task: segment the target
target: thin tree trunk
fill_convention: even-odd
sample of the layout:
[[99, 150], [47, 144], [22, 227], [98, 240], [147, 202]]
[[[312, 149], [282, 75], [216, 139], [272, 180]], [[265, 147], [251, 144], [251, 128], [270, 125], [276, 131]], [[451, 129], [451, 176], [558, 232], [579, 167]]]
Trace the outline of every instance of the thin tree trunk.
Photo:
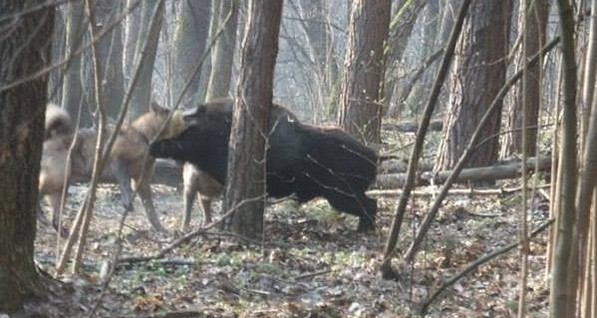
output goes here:
[[460, 36], [464, 20], [472, 0], [464, 0], [460, 9], [439, 68], [428, 100], [416, 135], [415, 144], [411, 153], [407, 173], [407, 180], [397, 206], [392, 225], [384, 250], [384, 256], [380, 269], [384, 278], [389, 279], [397, 276], [391, 266], [391, 262], [396, 246], [407, 205], [412, 191], [415, 184], [415, 174], [417, 170], [418, 162], [423, 148], [423, 144], [432, 114], [451, 63], [457, 41]]
[[[526, 91], [521, 93], [515, 93], [515, 102], [510, 105], [510, 115], [506, 127], [506, 131], [511, 131], [504, 137], [501, 153], [501, 157], [507, 157], [514, 153], [520, 153], [522, 150], [522, 138], [521, 134], [522, 120], [521, 108], [523, 104], [527, 107], [526, 121], [525, 125], [527, 128], [527, 148], [529, 156], [534, 156], [536, 152], [538, 125], [539, 106], [541, 101], [541, 74], [542, 64], [537, 64], [527, 70], [528, 75], [523, 77], [522, 83], [516, 89], [520, 91], [524, 87]], [[519, 32], [525, 32], [526, 43], [526, 52], [520, 55], [518, 62], [518, 68], [521, 68], [531, 56], [535, 55], [545, 43], [546, 33], [547, 15], [549, 11], [550, 1], [546, 0], [535, 0], [527, 10], [527, 15], [523, 10], [519, 10]], [[520, 99], [523, 93], [528, 96], [526, 104]], [[522, 26], [523, 20], [526, 20], [526, 28], [523, 30]]]
[[136, 44], [139, 38], [141, 11], [141, 6], [138, 2], [138, 0], [126, 0], [126, 6], [129, 10], [133, 5], [134, 7], [127, 16], [124, 22], [123, 34], [123, 58], [122, 65], [125, 84], [127, 88], [131, 80], [134, 64]]
[[393, 16], [389, 26], [388, 43], [388, 50], [386, 66], [386, 85], [384, 91], [384, 101], [389, 103], [387, 111], [388, 115], [395, 117], [399, 115], [400, 111], [403, 106], [400, 102], [396, 101], [396, 97], [402, 95], [398, 72], [405, 66], [402, 63], [402, 58], [408, 42], [414, 29], [415, 23], [420, 12], [426, 1], [418, 0], [413, 1], [401, 0], [395, 3], [397, 13]]
[[[113, 118], [117, 116], [121, 102], [124, 96], [124, 82], [122, 66], [123, 58], [122, 32], [120, 26], [116, 26], [99, 39], [98, 54], [100, 69], [103, 76], [101, 80], [103, 106], [107, 115]], [[114, 19], [122, 12], [122, 4], [120, 0], [95, 1], [96, 23], [95, 27], [99, 30], [104, 26], [110, 26], [114, 23]], [[95, 113], [95, 89], [92, 58], [91, 57], [90, 50], [86, 50], [86, 54], [83, 55], [83, 64], [85, 68], [85, 86], [87, 104]], [[86, 38], [89, 39], [88, 33]]]
[[[587, 130], [587, 134], [584, 139], [585, 143], [583, 149], [584, 151], [581, 166], [580, 177], [576, 199], [576, 208], [577, 218], [576, 227], [574, 233], [573, 251], [572, 258], [577, 264], [577, 269], [571, 273], [572, 283], [579, 282], [583, 283], [577, 287], [579, 291], [576, 295], [581, 295], [582, 285], [591, 281], [585, 275], [585, 270], [588, 247], [588, 238], [591, 208], [594, 190], [596, 185], [597, 173], [597, 145], [595, 142], [597, 139], [597, 103], [594, 99], [590, 106], [590, 110], [587, 108], [586, 114], [590, 114], [589, 119], [589, 125]], [[592, 56], [593, 61], [586, 64], [589, 69], [590, 64], [595, 62], [596, 57]], [[592, 9], [597, 9], [597, 1], [593, 1], [595, 5]], [[592, 33], [597, 27], [592, 25]], [[592, 71], [587, 69], [586, 72]]]
[[[119, 112], [119, 108], [124, 97], [124, 92], [125, 88], [124, 84], [123, 63], [123, 46], [122, 35], [123, 23], [121, 23], [100, 40], [99, 47], [99, 51], [100, 65], [103, 76], [102, 83], [102, 88], [104, 107], [107, 116], [111, 118], [115, 118]], [[109, 25], [113, 23], [115, 18], [123, 11], [123, 3], [119, 0], [113, 0], [109, 1], [97, 1], [98, 21], [103, 26]]]
[[68, 3], [66, 17], [66, 37], [65, 58], [69, 59], [64, 74], [62, 97], [62, 107], [66, 109], [72, 118], [76, 118], [80, 103], [84, 103], [81, 115], [81, 127], [88, 127], [92, 125], [92, 119], [90, 109], [86, 105], [83, 95], [83, 89], [81, 76], [82, 58], [82, 54], [73, 55], [74, 51], [80, 48], [83, 42], [85, 26], [89, 22], [84, 18], [83, 9], [83, 4], [79, 1], [73, 1]]
[[[224, 28], [223, 34], [217, 40], [215, 48], [212, 54], [212, 65], [206, 95], [206, 101], [211, 101], [218, 98], [228, 97], [230, 93], [232, 74], [232, 70], [234, 63], [234, 55], [236, 43], [236, 38], [238, 22], [238, 11], [240, 5], [237, 0], [222, 0], [218, 5], [214, 5], [212, 20], [213, 20], [211, 27], [217, 29]], [[229, 16], [226, 25], [220, 25]]]
[[177, 19], [173, 42], [174, 53], [173, 60], [173, 96], [175, 101], [179, 98], [186, 83], [190, 82], [191, 88], [184, 95], [182, 101], [184, 106], [186, 104], [194, 105], [200, 101], [200, 86], [201, 72], [193, 73], [194, 66], [199, 62], [205, 50], [209, 32], [210, 20], [212, 1], [179, 0], [177, 3]]
[[574, 34], [574, 22], [572, 6], [568, 0], [558, 0], [559, 14], [561, 24], [559, 29], [562, 39], [563, 69], [563, 114], [561, 144], [561, 166], [562, 172], [559, 217], [554, 254], [554, 262], [552, 270], [552, 275], [550, 299], [550, 318], [574, 317], [575, 311], [575, 286], [570, 281], [571, 266], [575, 263], [571, 260], [573, 245], [573, 237], [576, 218], [575, 202], [577, 181], [576, 146], [577, 121], [576, 110], [576, 87], [577, 83], [576, 74]]
[[[142, 3], [142, 11], [139, 23], [137, 39], [145, 39], [149, 33], [148, 42], [148, 54], [141, 67], [141, 71], [137, 84], [134, 88], [132, 94], [130, 110], [128, 114], [130, 118], [137, 118], [148, 110], [152, 94], [152, 78], [159, 39], [159, 36], [162, 25], [164, 4], [158, 0], [144, 0]], [[158, 4], [158, 15], [157, 28], [150, 29], [150, 20], [153, 12]], [[135, 50], [133, 64], [138, 60], [144, 44], [137, 40], [135, 43]]]
[[223, 211], [235, 211], [231, 218], [229, 225], [233, 231], [243, 236], [255, 238], [262, 238], [263, 232], [263, 215], [265, 204], [265, 157], [268, 133], [268, 118], [273, 96], [273, 74], [278, 48], [278, 42], [283, 0], [253, 0], [249, 2], [247, 23], [242, 48], [241, 71], [234, 108], [229, 149], [228, 168], [224, 206]]
[[[65, 14], [62, 14], [64, 10], [56, 9], [54, 16], [54, 24], [52, 37], [51, 62], [52, 65], [57, 63], [63, 60], [65, 56], [66, 36], [66, 23]], [[60, 68], [56, 68], [50, 71], [48, 83], [48, 96], [49, 102], [52, 102], [57, 105], [61, 105], [62, 95], [62, 88], [64, 77], [64, 69]]]
[[44, 117], [47, 98], [47, 76], [36, 76], [26, 82], [8, 89], [2, 87], [42, 71], [50, 60], [50, 51], [51, 45], [47, 42], [51, 39], [54, 10], [53, 6], [44, 6], [45, 1], [2, 0], [0, 4], [0, 11], [4, 15], [18, 17], [18, 19], [5, 19], [0, 22], [0, 29], [11, 30], [0, 38], [0, 109], [0, 243], [0, 312], [7, 313], [22, 309], [25, 302], [33, 298], [45, 296], [45, 289], [34, 263], [33, 255], [36, 226], [36, 209], [38, 197], [38, 182], [44, 130]]
[[[530, 39], [529, 25], [534, 23], [530, 19], [530, 1], [524, 0], [519, 3], [519, 15], [521, 19], [519, 27], [523, 35], [521, 56], [526, 57], [522, 62], [522, 85], [521, 108], [521, 150], [522, 167], [521, 180], [522, 185], [521, 202], [518, 224], [518, 235], [520, 243], [520, 279], [518, 309], [518, 318], [526, 318], [527, 309], [528, 260], [529, 248], [527, 213], [527, 175], [526, 162], [528, 155], [529, 148], [528, 139], [532, 133], [527, 130], [527, 118], [530, 117], [528, 103], [531, 99], [533, 92], [538, 94], [540, 79], [539, 74], [533, 74], [538, 77], [531, 78], [530, 69], [526, 64], [527, 59], [529, 55], [529, 45], [534, 41]], [[534, 84], [538, 84], [535, 90], [529, 86]], [[540, 69], [542, 63], [537, 63], [536, 67]], [[531, 82], [531, 79], [535, 80], [535, 82]]]

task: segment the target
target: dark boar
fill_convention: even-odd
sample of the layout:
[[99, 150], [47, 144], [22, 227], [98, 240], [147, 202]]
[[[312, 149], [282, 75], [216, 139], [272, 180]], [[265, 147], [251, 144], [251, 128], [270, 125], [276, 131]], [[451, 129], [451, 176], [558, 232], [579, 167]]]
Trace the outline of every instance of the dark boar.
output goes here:
[[[269, 146], [266, 157], [267, 191], [269, 196], [277, 198], [294, 195], [301, 204], [317, 197], [324, 197], [336, 209], [359, 217], [358, 231], [363, 232], [375, 229], [376, 200], [366, 197], [365, 192], [376, 177], [377, 156], [374, 151], [362, 144], [340, 129], [319, 127], [300, 123], [296, 116], [283, 107], [274, 104], [270, 110], [269, 123]], [[152, 156], [175, 159], [192, 163], [222, 184], [225, 180], [227, 171], [228, 143], [231, 129], [232, 111], [232, 101], [224, 100], [200, 105], [191, 113], [184, 116], [188, 128], [180, 136], [170, 139], [162, 140], [151, 145], [150, 152]]]

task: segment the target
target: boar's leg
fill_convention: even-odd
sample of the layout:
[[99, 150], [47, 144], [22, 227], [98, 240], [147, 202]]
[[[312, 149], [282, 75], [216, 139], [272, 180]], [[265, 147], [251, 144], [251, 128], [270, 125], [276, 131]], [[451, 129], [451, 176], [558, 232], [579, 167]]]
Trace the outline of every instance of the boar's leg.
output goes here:
[[363, 194], [357, 194], [350, 196], [341, 192], [330, 190], [325, 193], [324, 197], [327, 199], [331, 206], [340, 211], [348, 213], [359, 217], [359, 222], [357, 230], [359, 232], [367, 232], [375, 230], [375, 217], [377, 206], [376, 200], [369, 198]]

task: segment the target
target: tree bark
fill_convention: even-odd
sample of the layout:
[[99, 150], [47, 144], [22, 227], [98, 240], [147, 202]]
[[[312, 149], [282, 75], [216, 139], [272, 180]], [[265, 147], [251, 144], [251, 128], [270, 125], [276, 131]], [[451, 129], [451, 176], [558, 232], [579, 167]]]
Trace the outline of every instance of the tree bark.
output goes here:
[[[64, 12], [65, 10], [55, 9], [52, 38], [51, 61], [51, 66], [63, 60], [65, 56], [66, 36], [66, 18]], [[55, 68], [50, 71], [48, 82], [48, 101], [57, 105], [61, 105], [64, 69], [60, 68]]]
[[68, 2], [66, 14], [66, 37], [65, 58], [70, 59], [66, 66], [62, 89], [62, 107], [66, 109], [72, 118], [77, 118], [79, 106], [82, 102], [80, 127], [88, 127], [92, 125], [91, 111], [84, 98], [81, 74], [82, 62], [82, 54], [71, 55], [77, 50], [81, 48], [86, 28], [87, 19], [85, 19], [83, 9], [83, 2], [79, 1]]
[[234, 107], [229, 148], [228, 169], [226, 185], [226, 192], [223, 211], [236, 210], [227, 224], [232, 230], [240, 235], [253, 238], [261, 238], [263, 234], [263, 215], [265, 204], [265, 159], [268, 131], [268, 117], [273, 95], [273, 74], [278, 48], [278, 42], [283, 0], [253, 0], [249, 2], [247, 23], [242, 48], [241, 70]]
[[577, 132], [576, 99], [577, 72], [575, 60], [574, 25], [573, 10], [569, 0], [557, 0], [560, 23], [560, 34], [562, 39], [563, 89], [563, 109], [561, 144], [561, 171], [559, 205], [560, 213], [556, 221], [557, 227], [550, 291], [550, 317], [554, 318], [569, 317], [575, 317], [575, 286], [570, 280], [570, 273], [576, 263], [571, 260], [573, 245], [573, 237], [576, 220], [576, 212], [575, 203], [577, 180], [576, 136]]
[[26, 82], [8, 89], [2, 87], [37, 73], [45, 68], [50, 58], [50, 43], [54, 10], [52, 6], [44, 6], [45, 1], [2, 0], [0, 4], [0, 10], [4, 15], [19, 17], [18, 19], [5, 19], [0, 22], [0, 29], [11, 30], [0, 38], [0, 106], [0, 175], [0, 310], [0, 312], [11, 312], [21, 309], [26, 301], [34, 297], [43, 297], [45, 292], [44, 286], [34, 264], [33, 256], [36, 225], [36, 212], [39, 174], [44, 126], [45, 108], [47, 100], [47, 75], [37, 76]]
[[[509, 17], [511, 10], [511, 1], [478, 1], [472, 4], [470, 15], [465, 27], [466, 32], [460, 40], [457, 47], [455, 64], [452, 70], [451, 79], [451, 91], [447, 122], [444, 126], [443, 135], [439, 148], [436, 170], [450, 170], [459, 159], [479, 121], [504, 83], [506, 72], [506, 58], [508, 49]], [[498, 139], [490, 137], [498, 134], [500, 127], [501, 103], [494, 111], [493, 115], [481, 134], [480, 140], [489, 140], [479, 146], [468, 162], [468, 167], [492, 165], [497, 160], [498, 148]]]
[[[215, 99], [229, 97], [232, 75], [232, 68], [234, 64], [234, 55], [236, 43], [236, 38], [238, 22], [238, 11], [240, 5], [237, 0], [222, 0], [218, 5], [214, 5], [212, 19], [212, 23], [211, 27], [217, 30], [224, 28], [223, 32], [217, 41], [212, 55], [212, 65], [205, 99], [209, 102]], [[222, 24], [228, 19], [225, 25]]]
[[[307, 62], [297, 61], [303, 69], [304, 84], [308, 99], [304, 106], [304, 110], [311, 113], [311, 119], [314, 123], [318, 123], [329, 118], [331, 114], [337, 114], [337, 97], [339, 69], [339, 62], [334, 44], [334, 35], [332, 31], [329, 1], [321, 0], [302, 0], [288, 2], [298, 17], [297, 21], [304, 32], [305, 44], [301, 54]], [[296, 43], [301, 40], [291, 42], [296, 39], [288, 39], [289, 43]]]
[[[123, 56], [123, 49], [121, 25], [118, 25], [101, 37], [97, 46], [100, 71], [102, 75], [101, 83], [102, 101], [104, 110], [110, 118], [116, 118], [120, 110], [119, 108], [124, 97]], [[103, 26], [110, 26], [114, 23], [114, 19], [122, 12], [122, 4], [120, 0], [105, 0], [103, 1], [96, 1], [94, 10], [95, 16], [96, 29], [101, 30]], [[97, 105], [95, 98], [95, 88], [92, 61], [90, 50], [85, 51], [83, 64], [86, 70], [85, 87], [88, 105]]]
[[[148, 110], [152, 94], [152, 78], [159, 39], [159, 36], [162, 25], [164, 6], [163, 2], [156, 0], [145, 0], [141, 2], [142, 10], [140, 19], [137, 27], [138, 33], [135, 43], [135, 48], [133, 58], [133, 65], [140, 57], [141, 51], [144, 45], [145, 40], [149, 41], [146, 53], [147, 55], [141, 68], [136, 86], [133, 88], [128, 118], [137, 118]], [[150, 28], [150, 20], [155, 9], [158, 10], [156, 28]], [[128, 74], [129, 78], [132, 75]]]
[[352, 6], [346, 56], [345, 60], [346, 70], [343, 80], [338, 124], [352, 135], [364, 143], [369, 144], [377, 148], [381, 141], [380, 134], [382, 111], [381, 103], [383, 96], [384, 60], [384, 45], [387, 40], [391, 8], [391, 0], [354, 0]]
[[139, 37], [141, 13], [140, 5], [138, 4], [137, 0], [126, 0], [126, 7], [130, 8], [134, 5], [136, 6], [127, 16], [124, 22], [124, 27], [123, 34], [124, 32], [123, 49], [123, 58], [122, 65], [125, 84], [128, 88], [131, 79], [134, 65], [135, 49], [137, 40]]
[[[541, 100], [541, 68], [544, 66], [538, 63], [528, 69], [521, 82], [517, 87], [515, 93], [515, 102], [511, 104], [506, 130], [510, 132], [505, 137], [502, 144], [501, 157], [506, 157], [516, 153], [521, 153], [522, 149], [522, 138], [521, 134], [522, 120], [521, 110], [522, 108], [522, 94], [521, 89], [525, 88], [527, 96], [526, 107], [527, 112], [526, 117], [526, 134], [527, 132], [526, 147], [529, 156], [534, 156], [536, 152], [539, 107]], [[524, 12], [519, 12], [519, 25], [518, 29], [522, 32], [523, 18], [528, 17], [524, 31], [526, 32], [526, 49], [524, 58], [520, 57], [518, 61], [518, 69], [522, 68], [528, 59], [540, 51], [545, 42], [546, 34], [547, 15], [549, 11], [550, 3], [548, 0], [534, 0], [527, 16]]]
[[190, 88], [185, 93], [182, 100], [183, 105], [187, 104], [194, 105], [200, 101], [201, 94], [200, 89], [201, 72], [193, 72], [197, 64], [200, 60], [205, 50], [209, 32], [210, 20], [212, 1], [207, 1], [179, 0], [177, 3], [177, 18], [173, 44], [174, 48], [173, 65], [173, 99], [177, 101], [187, 83], [190, 82]]

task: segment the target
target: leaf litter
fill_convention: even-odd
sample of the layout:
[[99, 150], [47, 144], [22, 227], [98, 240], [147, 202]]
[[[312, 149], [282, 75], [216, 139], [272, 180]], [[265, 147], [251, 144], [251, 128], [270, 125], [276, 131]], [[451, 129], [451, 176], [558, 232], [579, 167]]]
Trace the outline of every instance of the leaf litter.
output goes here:
[[[503, 198], [495, 196], [451, 196], [445, 203], [423, 245], [423, 249], [412, 264], [402, 263], [401, 256], [407, 249], [426, 208], [431, 202], [429, 197], [417, 197], [412, 201], [403, 226], [394, 265], [400, 272], [400, 281], [382, 280], [379, 270], [386, 236], [389, 231], [397, 199], [390, 197], [380, 198], [376, 234], [355, 233], [357, 218], [334, 212], [324, 200], [313, 201], [300, 207], [290, 201], [272, 204], [266, 211], [264, 242], [246, 242], [216, 230], [196, 237], [159, 260], [119, 265], [95, 316], [106, 317], [159, 317], [168, 317], [168, 313], [195, 313], [202, 317], [416, 317], [422, 302], [446, 280], [476, 259], [517, 239], [516, 218], [518, 206]], [[515, 315], [519, 290], [519, 255], [514, 250], [481, 266], [449, 288], [431, 306], [427, 317], [509, 317]], [[98, 198], [83, 265], [83, 275], [61, 277], [79, 296], [63, 299], [69, 309], [55, 315], [64, 317], [86, 313], [93, 307], [101, 286], [102, 270], [114, 251], [115, 233], [123, 210], [119, 203], [118, 192], [114, 186], [102, 185], [98, 191]], [[134, 211], [127, 218], [121, 257], [153, 255], [176, 239], [175, 235], [163, 235], [150, 230], [137, 198]], [[531, 247], [528, 293], [529, 317], [543, 317], [547, 315], [548, 290], [545, 280], [546, 233], [533, 240]], [[182, 194], [177, 189], [155, 184], [153, 188], [156, 207], [166, 228], [174, 230], [182, 214]], [[56, 249], [56, 234], [48, 228], [38, 227], [35, 259], [42, 269], [53, 275]], [[65, 220], [71, 222], [84, 194], [84, 187], [74, 186], [70, 192]], [[547, 212], [539, 207], [533, 214], [531, 225], [536, 226], [544, 221]], [[195, 205], [191, 228], [197, 229], [201, 223], [200, 209]], [[493, 215], [481, 218], [474, 213]], [[218, 202], [214, 210], [221, 210]]]

